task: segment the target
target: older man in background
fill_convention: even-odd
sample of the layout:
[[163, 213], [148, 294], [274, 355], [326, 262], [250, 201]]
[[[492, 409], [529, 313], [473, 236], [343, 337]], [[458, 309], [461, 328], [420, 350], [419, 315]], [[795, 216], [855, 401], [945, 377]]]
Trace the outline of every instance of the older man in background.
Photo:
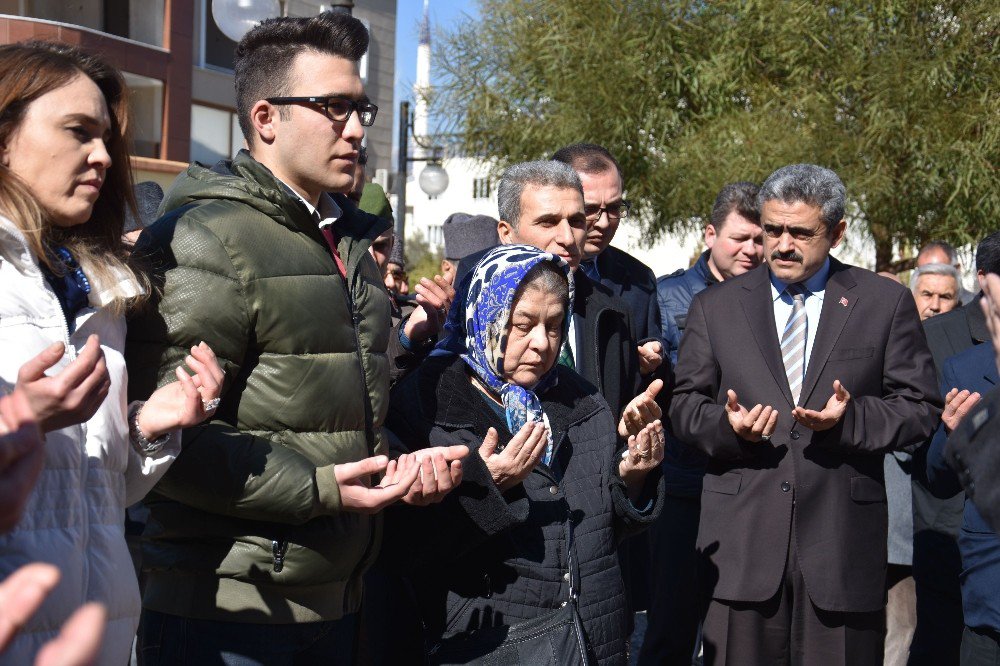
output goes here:
[[[916, 590], [913, 574], [913, 551], [914, 533], [911, 479], [913, 460], [909, 452], [893, 451], [885, 455], [884, 465], [889, 521], [887, 592], [888, 596], [886, 612], [887, 626], [884, 666], [904, 666], [908, 661], [910, 647], [917, 624]], [[959, 298], [960, 278], [957, 269], [949, 263], [927, 263], [918, 267], [911, 276], [910, 286], [922, 322], [936, 315], [948, 312], [961, 305]], [[928, 256], [943, 255], [947, 252], [936, 244], [927, 246], [922, 254]]]
[[961, 291], [961, 279], [957, 269], [952, 264], [938, 263], [930, 263], [919, 266], [914, 271], [910, 280], [910, 285], [922, 321], [933, 316], [948, 312], [961, 305], [960, 295]]

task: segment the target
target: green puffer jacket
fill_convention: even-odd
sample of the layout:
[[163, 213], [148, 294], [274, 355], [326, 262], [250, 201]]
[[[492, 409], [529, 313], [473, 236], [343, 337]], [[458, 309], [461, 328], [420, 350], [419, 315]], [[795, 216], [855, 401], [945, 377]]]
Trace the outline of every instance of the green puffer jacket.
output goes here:
[[196, 164], [177, 177], [160, 209], [171, 212], [144, 232], [135, 250], [148, 256], [160, 297], [129, 322], [127, 351], [131, 399], [149, 395], [156, 386], [172, 381], [189, 348], [203, 339], [214, 349], [227, 376], [220, 407], [212, 420], [183, 432], [183, 452], [145, 501], [151, 513], [144, 536], [143, 564], [148, 576], [144, 597], [145, 608], [186, 617], [244, 622], [281, 623], [334, 620], [359, 610], [362, 574], [379, 546], [380, 518], [342, 510], [332, 466], [384, 452], [382, 425], [387, 410], [390, 301], [368, 247], [388, 223], [358, 210], [343, 197], [335, 197], [345, 214], [333, 224], [347, 271], [346, 286], [321, 233], [303, 203], [248, 153], [242, 152], [231, 162], [222, 162], [210, 170]]

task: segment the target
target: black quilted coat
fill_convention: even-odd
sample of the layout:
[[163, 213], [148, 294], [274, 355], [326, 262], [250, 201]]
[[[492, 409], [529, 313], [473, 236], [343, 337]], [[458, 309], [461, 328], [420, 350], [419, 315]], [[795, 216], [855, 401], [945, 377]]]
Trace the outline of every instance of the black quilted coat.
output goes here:
[[[620, 539], [654, 521], [663, 487], [658, 472], [650, 473], [638, 510], [631, 505], [617, 470], [620, 452], [615, 424], [605, 400], [575, 372], [560, 367], [558, 385], [540, 397], [554, 432], [556, 447], [551, 466], [539, 465], [522, 484], [502, 495], [495, 486], [477, 448], [491, 425], [499, 432], [502, 445], [511, 438], [502, 416], [470, 382], [464, 363], [456, 357], [432, 357], [392, 391], [387, 426], [401, 441], [392, 444], [406, 450], [455, 443], [469, 443], [472, 452], [464, 461], [464, 482], [440, 504], [422, 508], [398, 506], [387, 511], [381, 569], [404, 574], [407, 581], [392, 594], [394, 630], [400, 616], [416, 615], [423, 624], [428, 652], [442, 634], [522, 621], [556, 609], [568, 596], [566, 521], [572, 521], [574, 545], [581, 572], [580, 608], [590, 648], [600, 664], [625, 663], [629, 621], [616, 549]], [[416, 612], [403, 614], [397, 610], [409, 604]]]

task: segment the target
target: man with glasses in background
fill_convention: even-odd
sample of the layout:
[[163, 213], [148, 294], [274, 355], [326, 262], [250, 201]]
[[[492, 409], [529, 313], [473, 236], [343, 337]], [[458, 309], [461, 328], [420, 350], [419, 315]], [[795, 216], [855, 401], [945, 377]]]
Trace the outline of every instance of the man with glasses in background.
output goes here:
[[[620, 164], [605, 147], [590, 143], [576, 143], [557, 150], [551, 159], [571, 166], [579, 177], [583, 187], [586, 230], [582, 245], [582, 258], [579, 270], [595, 283], [607, 288], [628, 313], [627, 325], [636, 344], [640, 376], [636, 378], [638, 387], [645, 389], [657, 377], [669, 385], [670, 377], [669, 364], [665, 359], [655, 275], [650, 268], [626, 252], [610, 245], [623, 219], [629, 216], [629, 204], [623, 197], [624, 181]], [[634, 612], [649, 608], [649, 576], [650, 564], [648, 535], [644, 532], [623, 543], [619, 551], [628, 594]], [[662, 390], [657, 396], [660, 408], [665, 411], [670, 390]]]
[[140, 664], [200, 664], [353, 663], [364, 572], [376, 553], [382, 508], [398, 500], [421, 504], [439, 500], [461, 477], [459, 458], [469, 453], [465, 446], [433, 450], [424, 463], [388, 462], [383, 424], [388, 403], [390, 310], [380, 271], [367, 249], [391, 223], [356, 209], [345, 196], [351, 189], [365, 127], [373, 124], [378, 108], [367, 99], [357, 68], [370, 40], [363, 23], [344, 13], [325, 13], [310, 18], [269, 18], [248, 32], [236, 48], [235, 73], [238, 118], [249, 149], [208, 169], [195, 164], [178, 177], [162, 205], [167, 214], [143, 233], [135, 250], [150, 257], [159, 289], [151, 307], [130, 321], [127, 353], [131, 390], [139, 395], [168, 380], [204, 330], [227, 376], [214, 419], [183, 432], [184, 451], [146, 500], [151, 513], [146, 530], [143, 561], [148, 574], [138, 639]]

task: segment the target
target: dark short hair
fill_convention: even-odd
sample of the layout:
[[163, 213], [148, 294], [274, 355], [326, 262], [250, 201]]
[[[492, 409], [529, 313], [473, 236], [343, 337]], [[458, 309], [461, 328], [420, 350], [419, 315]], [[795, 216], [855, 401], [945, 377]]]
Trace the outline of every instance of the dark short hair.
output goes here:
[[995, 274], [1000, 275], [1000, 230], [987, 236], [981, 240], [976, 249], [975, 259], [975, 263], [977, 271], [981, 271], [985, 274]]
[[[367, 51], [369, 43], [369, 33], [361, 21], [345, 13], [328, 11], [312, 17], [281, 17], [264, 20], [245, 35], [237, 45], [234, 63], [237, 113], [242, 132], [249, 146], [253, 147], [255, 136], [249, 112], [257, 101], [271, 97], [286, 95], [289, 91], [291, 69], [295, 58], [307, 50], [341, 57], [357, 63]], [[317, 91], [312, 94], [320, 94], [328, 91]], [[282, 108], [281, 113], [288, 113]]]
[[948, 256], [948, 263], [953, 264], [957, 263], [958, 259], [958, 254], [955, 247], [945, 241], [939, 240], [932, 240], [925, 244], [918, 253], [918, 257], [926, 252], [934, 250], [941, 250]]
[[551, 160], [569, 164], [576, 172], [591, 174], [598, 174], [605, 173], [614, 167], [619, 177], [623, 182], [623, 174], [619, 163], [607, 149], [601, 145], [590, 143], [576, 143], [557, 150], [552, 156]]
[[368, 161], [368, 154], [366, 146], [363, 145], [359, 148], [358, 165], [362, 166], [366, 166]]
[[742, 217], [760, 226], [760, 213], [757, 206], [756, 198], [760, 188], [755, 184], [746, 180], [725, 185], [717, 196], [711, 212], [710, 222], [714, 227], [716, 232], [720, 231], [727, 217], [734, 211]]

